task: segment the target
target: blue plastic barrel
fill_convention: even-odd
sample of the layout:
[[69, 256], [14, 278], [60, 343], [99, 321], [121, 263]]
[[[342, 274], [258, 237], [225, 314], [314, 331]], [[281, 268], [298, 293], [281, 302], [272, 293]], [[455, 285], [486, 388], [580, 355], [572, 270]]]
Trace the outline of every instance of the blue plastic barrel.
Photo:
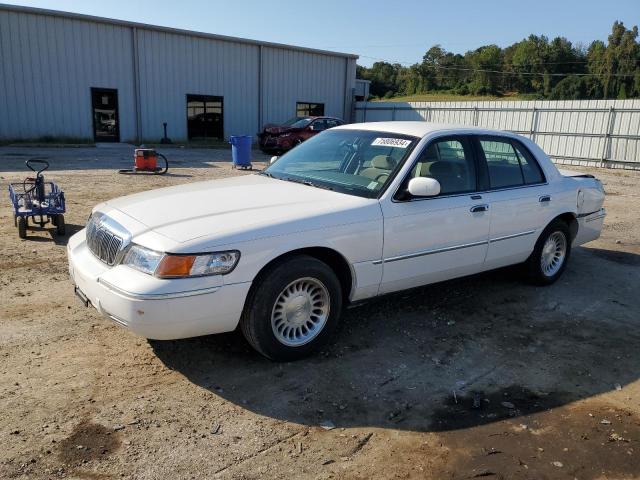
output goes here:
[[230, 136], [230, 142], [232, 146], [232, 158], [234, 167], [251, 167], [251, 154], [252, 136], [245, 135], [241, 136]]

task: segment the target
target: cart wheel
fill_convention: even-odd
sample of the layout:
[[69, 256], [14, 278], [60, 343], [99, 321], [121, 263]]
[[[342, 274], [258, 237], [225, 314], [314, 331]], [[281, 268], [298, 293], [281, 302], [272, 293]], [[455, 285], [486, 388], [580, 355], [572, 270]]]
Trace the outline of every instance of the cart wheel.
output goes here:
[[17, 222], [18, 216], [14, 214], [14, 227], [17, 227]]
[[19, 236], [21, 239], [25, 239], [26, 237], [27, 221], [25, 217], [19, 217], [18, 220], [18, 232]]
[[57, 230], [57, 234], [62, 236], [65, 235], [65, 224], [64, 215], [62, 214], [57, 214], [55, 217], [55, 221], [54, 225], [56, 226]]

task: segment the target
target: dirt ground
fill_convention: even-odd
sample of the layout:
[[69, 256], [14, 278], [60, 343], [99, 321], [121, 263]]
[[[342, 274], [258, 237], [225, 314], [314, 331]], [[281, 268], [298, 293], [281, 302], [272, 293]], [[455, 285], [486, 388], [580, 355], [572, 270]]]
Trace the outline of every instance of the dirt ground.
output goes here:
[[[235, 478], [402, 478], [607, 479], [640, 478], [640, 172], [591, 170], [606, 183], [608, 213], [602, 238], [574, 251], [567, 272], [556, 285], [541, 289], [523, 284], [512, 268], [389, 296], [346, 311], [341, 331], [332, 345], [316, 357], [290, 364], [273, 364], [253, 352], [238, 333], [180, 341], [150, 342], [135, 336], [76, 301], [67, 272], [65, 246], [68, 236], [59, 238], [45, 230], [30, 233], [28, 240], [19, 240], [6, 195], [0, 207], [0, 478], [170, 479]], [[94, 204], [112, 197], [156, 187], [240, 174], [230, 168], [228, 150], [165, 150], [174, 166], [166, 177], [124, 177], [113, 172], [131, 163], [130, 148], [35, 149], [0, 147], [0, 189], [25, 176], [23, 161], [30, 156], [48, 156], [53, 165], [48, 177], [60, 183], [66, 192], [68, 233], [80, 230]]]

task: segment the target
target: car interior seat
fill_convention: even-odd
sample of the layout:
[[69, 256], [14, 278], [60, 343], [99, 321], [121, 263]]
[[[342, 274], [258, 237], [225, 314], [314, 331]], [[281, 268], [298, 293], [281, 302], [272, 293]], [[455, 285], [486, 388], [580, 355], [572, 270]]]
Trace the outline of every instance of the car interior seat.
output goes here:
[[371, 179], [379, 183], [384, 183], [388, 178], [395, 165], [394, 163], [388, 155], [376, 155], [371, 161], [371, 166], [364, 169], [360, 172], [360, 175]]

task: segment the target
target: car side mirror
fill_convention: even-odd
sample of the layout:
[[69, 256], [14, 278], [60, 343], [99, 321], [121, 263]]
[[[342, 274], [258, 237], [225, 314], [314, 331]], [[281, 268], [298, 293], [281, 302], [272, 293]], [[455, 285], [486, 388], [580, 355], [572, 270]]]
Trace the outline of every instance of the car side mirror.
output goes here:
[[272, 164], [280, 157], [277, 156], [272, 156], [269, 163]]
[[439, 195], [441, 190], [441, 186], [437, 179], [427, 177], [415, 177], [417, 178], [412, 178], [409, 182], [407, 190], [412, 196], [417, 197], [431, 197]]

